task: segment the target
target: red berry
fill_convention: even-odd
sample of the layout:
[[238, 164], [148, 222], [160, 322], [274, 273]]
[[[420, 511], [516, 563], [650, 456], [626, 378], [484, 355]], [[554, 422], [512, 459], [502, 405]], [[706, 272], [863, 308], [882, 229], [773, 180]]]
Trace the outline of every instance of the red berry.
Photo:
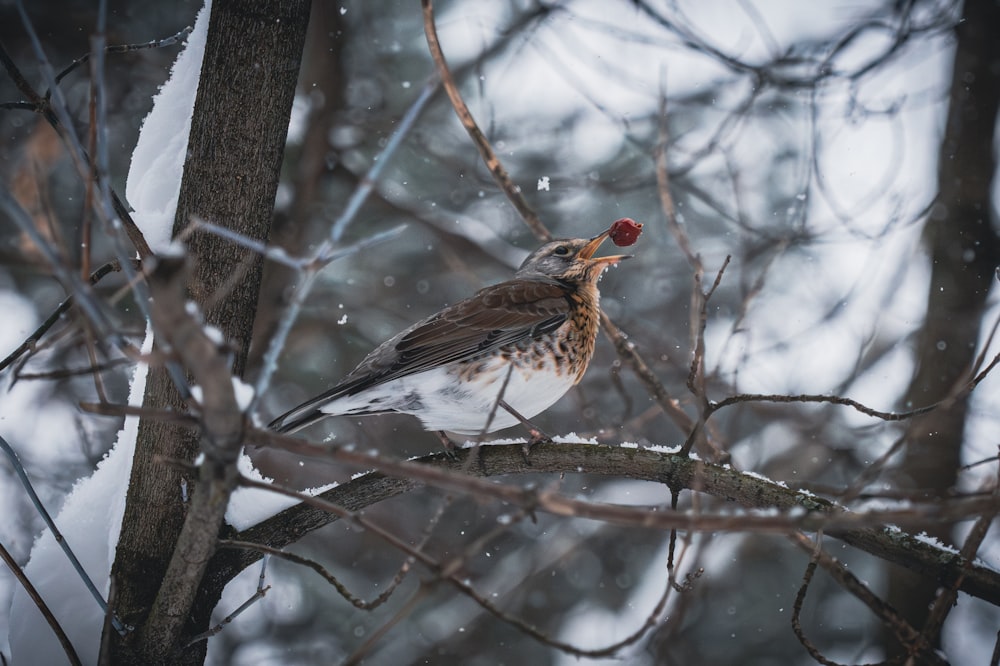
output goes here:
[[643, 224], [636, 222], [630, 218], [621, 218], [613, 223], [609, 230], [609, 235], [614, 244], [621, 247], [629, 246], [634, 244], [642, 231]]

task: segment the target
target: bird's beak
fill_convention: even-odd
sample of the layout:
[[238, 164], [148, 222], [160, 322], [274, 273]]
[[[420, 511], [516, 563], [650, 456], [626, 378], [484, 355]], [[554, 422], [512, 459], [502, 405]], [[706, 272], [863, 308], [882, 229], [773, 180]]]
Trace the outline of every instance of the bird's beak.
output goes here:
[[614, 265], [623, 260], [631, 257], [631, 255], [616, 255], [591, 259], [600, 246], [609, 236], [609, 230], [607, 230], [592, 238], [578, 253], [578, 258], [589, 260], [595, 264], [601, 264]]

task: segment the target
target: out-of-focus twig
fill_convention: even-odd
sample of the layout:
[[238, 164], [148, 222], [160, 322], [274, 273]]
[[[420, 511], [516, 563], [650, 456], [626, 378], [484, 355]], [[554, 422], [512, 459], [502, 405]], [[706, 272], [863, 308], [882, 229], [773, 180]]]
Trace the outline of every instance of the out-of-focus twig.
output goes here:
[[[62, 550], [81, 579], [104, 613], [108, 612], [107, 603], [79, 561], [69, 544], [56, 525], [35, 491], [15, 451], [4, 438], [0, 436], [0, 449], [8, 459], [37, 512], [42, 518], [51, 532], [53, 538]], [[112, 622], [116, 631], [123, 634], [127, 629], [117, 618], [113, 617]]]
[[[0, 362], [0, 372], [5, 369], [24, 354], [33, 349], [37, 343], [48, 330], [52, 328], [72, 306], [74, 302], [73, 296], [69, 296], [51, 313], [41, 325], [37, 328], [14, 350]], [[108, 274], [120, 270], [118, 263], [114, 261], [103, 265], [90, 275], [90, 284], [95, 284]]]
[[[90, 178], [93, 172], [89, 165], [91, 160], [82, 147], [71, 127], [67, 127], [66, 122], [69, 116], [64, 107], [65, 101], [54, 82], [54, 75], [50, 66], [43, 66], [43, 73], [48, 73], [52, 84], [47, 97], [42, 97], [31, 85], [10, 56], [5, 47], [0, 42], [0, 62], [27, 100], [19, 108], [28, 108], [42, 115], [45, 119], [61, 136], [69, 149], [79, 172], [86, 178]], [[113, 208], [141, 259], [153, 254], [141, 232], [132, 219], [127, 207], [113, 190], [111, 194]], [[27, 22], [25, 26], [40, 58], [44, 56], [33, 30]], [[27, 17], [20, 2], [18, 4], [25, 22]], [[47, 61], [41, 60], [46, 65]]]
[[232, 612], [217, 624], [206, 631], [191, 638], [185, 647], [189, 647], [194, 644], [200, 641], [205, 640], [221, 632], [225, 627], [259, 600], [263, 599], [267, 592], [271, 589], [270, 585], [265, 585], [268, 557], [262, 558], [261, 570], [258, 579], [258, 585], [253, 595], [252, 595]]
[[43, 599], [9, 551], [0, 542], [0, 557], [9, 568], [14, 576], [23, 587], [55, 634], [67, 656], [68, 661], [74, 666], [80, 666], [82, 663], [67, 635]]
[[[168, 37], [135, 44], [107, 45], [102, 48], [104, 54], [121, 54], [141, 50], [162, 48], [175, 45], [188, 36], [192, 30], [192, 26], [187, 26], [175, 34]], [[58, 72], [55, 77], [57, 83], [81, 66], [89, 61], [93, 54], [89, 52], [72, 61], [69, 65]], [[46, 92], [46, 98], [51, 93]]]
[[[230, 539], [222, 539], [218, 544], [220, 548], [240, 548], [258, 551], [268, 556], [275, 557], [310, 568], [334, 587], [341, 596], [357, 609], [369, 611], [376, 609], [389, 599], [398, 584], [395, 580], [389, 587], [370, 601], [361, 598], [355, 595], [338, 579], [324, 567], [314, 560], [280, 549], [275, 548], [262, 544]], [[397, 574], [400, 580], [403, 578]]]
[[705, 374], [705, 356], [706, 352], [705, 335], [708, 318], [707, 307], [710, 299], [720, 284], [725, 271], [729, 264], [731, 257], [727, 256], [719, 270], [711, 287], [706, 291], [702, 291], [702, 265], [699, 259], [695, 264], [695, 278], [692, 285], [691, 302], [691, 340], [692, 354], [687, 382], [688, 389], [697, 401], [698, 419], [681, 449], [681, 454], [688, 455], [696, 444], [709, 445], [709, 439], [707, 435], [708, 417], [711, 412], [711, 402], [708, 396]]
[[542, 241], [552, 240], [552, 234], [542, 222], [521, 193], [520, 188], [513, 182], [493, 150], [489, 142], [477, 124], [458, 90], [456, 83], [444, 56], [437, 34], [432, 0], [422, 0], [424, 30], [429, 49], [436, 66], [438, 74], [447, 93], [457, 116], [469, 135], [494, 179], [537, 238]]
[[929, 642], [903, 619], [892, 607], [875, 594], [843, 565], [823, 550], [817, 540], [816, 544], [803, 534], [797, 532], [789, 534], [789, 539], [798, 547], [810, 554], [810, 560], [795, 600], [792, 617], [793, 630], [802, 644], [818, 662], [831, 666], [842, 666], [823, 656], [804, 634], [799, 619], [806, 594], [818, 564], [846, 590], [862, 602], [903, 642], [914, 650], [920, 658], [919, 663], [942, 666], [946, 663], [937, 655]]
[[602, 311], [601, 316], [601, 324], [606, 336], [610, 339], [620, 357], [624, 359], [633, 370], [668, 417], [683, 433], [689, 433], [694, 425], [694, 421], [682, 408], [679, 401], [672, 396], [640, 354], [636, 346], [620, 328]]
[[[947, 617], [955, 605], [957, 599], [959, 588], [965, 575], [964, 569], [951, 583], [943, 588], [934, 602], [927, 620], [921, 632], [921, 638], [930, 643], [936, 642]], [[973, 525], [960, 550], [961, 557], [968, 563], [974, 561], [990, 527], [999, 512], [995, 510], [979, 517]], [[995, 495], [1000, 497], [1000, 490]]]
[[331, 227], [329, 235], [299, 267], [300, 279], [283, 316], [279, 318], [266, 350], [248, 413], [254, 413], [260, 400], [270, 386], [270, 381], [277, 370], [278, 360], [290, 332], [321, 269], [336, 259], [353, 253], [368, 245], [386, 240], [399, 232], [404, 227], [398, 227], [383, 233], [373, 235], [368, 239], [347, 247], [342, 247], [340, 242], [344, 232], [373, 190], [384, 168], [415, 124], [418, 117], [431, 98], [438, 85], [436, 80], [429, 80], [407, 111], [390, 139], [352, 194], [344, 210]]
[[654, 151], [657, 186], [662, 211], [666, 220], [668, 230], [683, 253], [689, 264], [696, 274], [704, 273], [704, 268], [700, 257], [693, 251], [690, 239], [685, 228], [680, 225], [677, 219], [676, 210], [670, 188], [670, 181], [667, 156], [667, 149], [669, 141], [669, 134], [667, 120], [667, 102], [665, 90], [660, 93], [658, 140]]

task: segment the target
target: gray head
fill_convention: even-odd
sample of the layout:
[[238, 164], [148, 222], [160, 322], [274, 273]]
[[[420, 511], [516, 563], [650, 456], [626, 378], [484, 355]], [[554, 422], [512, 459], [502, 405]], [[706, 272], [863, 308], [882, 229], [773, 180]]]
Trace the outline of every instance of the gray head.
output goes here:
[[616, 264], [628, 255], [621, 255], [593, 258], [594, 254], [610, 233], [606, 231], [590, 239], [557, 239], [544, 244], [525, 259], [515, 275], [520, 278], [551, 277], [567, 281], [596, 281], [608, 266]]

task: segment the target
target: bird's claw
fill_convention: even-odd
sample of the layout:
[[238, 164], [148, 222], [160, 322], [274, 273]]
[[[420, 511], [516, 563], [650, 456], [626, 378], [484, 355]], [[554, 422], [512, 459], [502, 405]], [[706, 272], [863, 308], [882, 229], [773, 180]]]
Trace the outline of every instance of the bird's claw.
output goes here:
[[521, 450], [525, 463], [529, 465], [531, 464], [529, 459], [531, 450], [537, 445], [542, 444], [552, 444], [552, 438], [543, 432], [535, 428], [529, 428], [529, 438], [521, 445]]
[[457, 448], [454, 442], [442, 431], [437, 431], [437, 434], [442, 444], [444, 453], [453, 462], [458, 460]]

